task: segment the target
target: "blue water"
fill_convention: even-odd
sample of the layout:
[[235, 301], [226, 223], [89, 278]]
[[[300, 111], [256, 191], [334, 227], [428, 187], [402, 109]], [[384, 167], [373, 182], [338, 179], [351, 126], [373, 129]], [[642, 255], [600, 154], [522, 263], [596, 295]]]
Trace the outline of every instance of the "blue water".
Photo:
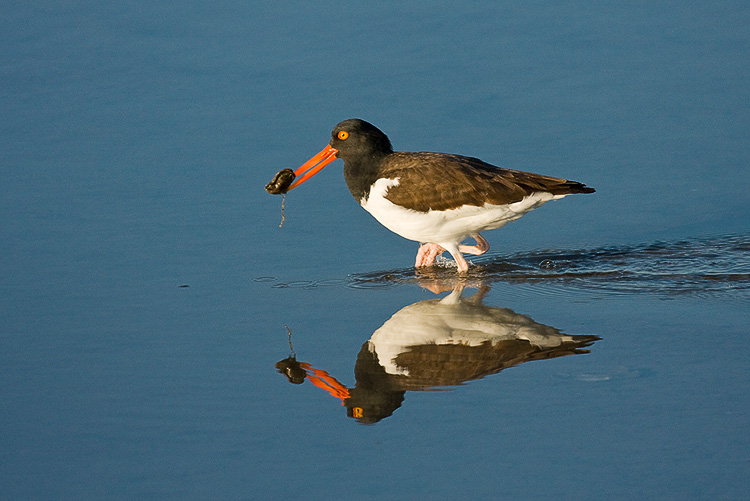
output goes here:
[[[5, 2], [0, 20], [0, 433], [0, 497], [70, 499], [335, 497], [380, 498], [744, 498], [750, 469], [748, 360], [744, 353], [750, 301], [749, 133], [750, 89], [750, 8], [744, 2], [528, 3], [518, 7], [489, 2], [467, 4], [402, 2], [357, 7], [336, 2], [230, 5], [193, 1], [180, 3]], [[284, 227], [279, 228], [282, 201], [262, 189], [278, 169], [297, 166], [326, 145], [332, 125], [351, 116], [368, 120], [388, 133], [396, 149], [441, 151], [476, 156], [496, 165], [574, 179], [596, 188], [597, 193], [558, 200], [487, 236], [493, 249], [460, 281], [447, 263], [418, 276], [411, 267], [417, 246], [385, 230], [350, 198], [336, 162], [286, 198]], [[370, 354], [409, 339], [401, 330], [433, 341], [404, 347], [398, 374], [388, 373]], [[584, 347], [553, 348], [559, 336], [590, 336]], [[355, 417], [378, 399], [389, 403], [376, 420]], [[285, 360], [304, 381], [294, 385], [276, 366]]]

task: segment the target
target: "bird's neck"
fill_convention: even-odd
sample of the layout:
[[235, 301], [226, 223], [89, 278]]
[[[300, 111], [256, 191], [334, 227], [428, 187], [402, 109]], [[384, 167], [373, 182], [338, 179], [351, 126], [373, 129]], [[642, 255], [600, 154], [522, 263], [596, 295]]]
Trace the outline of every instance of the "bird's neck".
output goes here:
[[358, 202], [360, 202], [368, 197], [370, 188], [380, 177], [380, 167], [388, 154], [373, 154], [372, 156], [364, 157], [359, 157], [356, 159], [345, 160], [344, 169], [344, 178], [351, 193]]

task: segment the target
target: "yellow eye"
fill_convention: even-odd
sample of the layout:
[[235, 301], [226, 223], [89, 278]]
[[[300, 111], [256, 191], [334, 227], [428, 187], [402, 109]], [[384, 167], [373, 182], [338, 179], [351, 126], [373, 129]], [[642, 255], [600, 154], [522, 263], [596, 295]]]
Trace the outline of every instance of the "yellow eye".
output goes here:
[[345, 140], [349, 137], [349, 133], [343, 130], [338, 133], [338, 138], [341, 140]]

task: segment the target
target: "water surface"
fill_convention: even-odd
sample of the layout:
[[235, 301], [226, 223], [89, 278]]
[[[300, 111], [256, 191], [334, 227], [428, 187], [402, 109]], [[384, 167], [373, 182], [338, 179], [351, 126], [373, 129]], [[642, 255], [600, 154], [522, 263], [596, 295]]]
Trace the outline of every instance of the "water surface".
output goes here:
[[[491, 2], [352, 6], [333, 2], [239, 5], [75, 2], [5, 2], [0, 26], [0, 288], [0, 497], [65, 499], [334, 497], [381, 498], [743, 498], [749, 471], [747, 356], [750, 227], [747, 207], [750, 55], [747, 4], [732, 1], [566, 5], [538, 0], [515, 7]], [[448, 262], [418, 275], [411, 267], [417, 247], [384, 229], [356, 205], [344, 186], [339, 161], [287, 197], [284, 226], [279, 229], [281, 200], [262, 188], [279, 168], [295, 167], [325, 146], [333, 124], [350, 117], [364, 118], [386, 131], [397, 149], [442, 151], [476, 156], [496, 165], [574, 179], [596, 188], [597, 194], [566, 197], [486, 235], [493, 248], [459, 281]]]

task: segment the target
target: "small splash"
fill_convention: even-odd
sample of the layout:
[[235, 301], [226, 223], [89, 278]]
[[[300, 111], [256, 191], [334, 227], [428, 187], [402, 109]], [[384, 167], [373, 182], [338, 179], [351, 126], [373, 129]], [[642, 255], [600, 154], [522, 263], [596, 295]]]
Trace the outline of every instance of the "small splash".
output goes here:
[[547, 270], [556, 268], [554, 261], [547, 259], [540, 262], [539, 267], [540, 269], [544, 269]]

